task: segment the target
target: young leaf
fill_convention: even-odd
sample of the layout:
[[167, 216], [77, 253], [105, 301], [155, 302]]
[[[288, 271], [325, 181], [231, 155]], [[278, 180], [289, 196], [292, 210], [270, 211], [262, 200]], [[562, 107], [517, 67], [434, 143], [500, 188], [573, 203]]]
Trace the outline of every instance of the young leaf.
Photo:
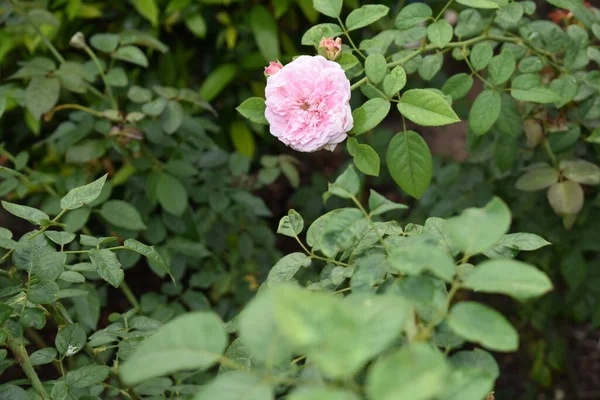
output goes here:
[[391, 106], [389, 101], [381, 98], [375, 98], [367, 101], [361, 106], [353, 111], [352, 115], [354, 121], [354, 125], [350, 133], [359, 134], [366, 132], [376, 127], [388, 114]]
[[165, 108], [161, 115], [161, 125], [164, 132], [168, 134], [172, 134], [176, 132], [179, 128], [183, 122], [184, 114], [184, 110], [181, 104], [177, 101], [172, 100], [168, 100]]
[[240, 114], [251, 121], [255, 123], [266, 125], [269, 124], [265, 117], [265, 112], [266, 108], [265, 103], [265, 99], [257, 97], [253, 97], [247, 99], [239, 105], [236, 109]]
[[26, 220], [35, 225], [42, 225], [44, 221], [50, 220], [50, 217], [44, 212], [34, 208], [17, 204], [1, 201], [2, 205], [5, 210], [14, 215], [18, 217]]
[[57, 350], [52, 347], [48, 347], [41, 349], [34, 352], [30, 355], [31, 362], [34, 366], [47, 364], [55, 360], [58, 354]]
[[[514, 72], [516, 67], [515, 57], [512, 51], [508, 49], [504, 49], [499, 55], [495, 56], [489, 61], [488, 70], [491, 83], [498, 85], [500, 85], [508, 81]], [[510, 4], [516, 4], [515, 2]]]
[[167, 173], [161, 173], [159, 176], [156, 189], [157, 198], [163, 209], [172, 214], [177, 216], [181, 216], [187, 208], [188, 202], [186, 189], [178, 179]]
[[301, 39], [301, 44], [309, 46], [311, 45], [317, 47], [320, 41], [324, 37], [336, 37], [342, 35], [343, 31], [339, 25], [331, 23], [324, 23], [313, 26], [305, 32]]
[[310, 264], [310, 256], [304, 253], [295, 252], [297, 253], [292, 253], [285, 256], [278, 261], [269, 272], [267, 279], [268, 284], [292, 281], [296, 273], [302, 266], [306, 266]]
[[567, 180], [562, 182], [558, 182], [554, 184], [548, 189], [547, 196], [549, 202], [554, 211], [559, 215], [572, 214], [576, 214], [583, 208], [584, 200], [584, 192], [580, 185], [573, 181]]
[[398, 93], [406, 85], [407, 79], [405, 70], [401, 66], [397, 66], [390, 71], [385, 77], [382, 84], [382, 89], [386, 96], [391, 97]]
[[332, 18], [338, 18], [341, 12], [343, 0], [313, 0], [313, 5], [316, 10], [320, 13]]
[[453, 101], [458, 100], [466, 96], [471, 89], [473, 85], [473, 79], [471, 75], [464, 73], [459, 73], [449, 78], [444, 84], [441, 89], [444, 94], [451, 96]]
[[77, 323], [72, 323], [60, 329], [55, 339], [55, 346], [59, 353], [64, 356], [71, 356], [77, 353], [84, 348], [87, 340], [87, 336], [84, 329]]
[[377, 153], [373, 148], [366, 144], [359, 144], [357, 140], [351, 137], [347, 141], [347, 147], [350, 154], [353, 158], [354, 163], [359, 170], [367, 175], [378, 176], [380, 168], [380, 159]]
[[471, 256], [480, 253], [495, 244], [508, 231], [511, 221], [511, 216], [510, 211], [505, 203], [500, 198], [494, 197], [484, 208], [468, 208], [463, 211], [460, 216], [453, 217], [447, 220], [446, 226], [453, 241], [462, 253]]
[[280, 221], [278, 226], [277, 233], [285, 235], [285, 236], [294, 237], [298, 236], [302, 231], [304, 226], [304, 222], [300, 214], [298, 214], [294, 209], [290, 209], [287, 216], [282, 217]]
[[404, 133], [399, 133], [394, 136], [389, 144], [386, 156], [386, 162], [390, 173], [395, 182], [406, 192], [413, 197], [418, 198], [425, 192], [431, 180], [433, 167], [432, 156], [426, 143], [420, 135], [410, 130]]
[[115, 52], [111, 53], [111, 57], [115, 59], [124, 61], [138, 65], [144, 67], [148, 67], [148, 60], [145, 54], [136, 46], [129, 45], [121, 47], [117, 50]]
[[153, 246], [148, 246], [134, 239], [127, 239], [124, 243], [125, 248], [136, 252], [146, 257], [157, 265], [158, 265], [161, 270], [170, 275], [172, 279], [174, 279], [172, 275], [171, 270], [169, 266], [160, 255], [154, 248]]
[[346, 19], [346, 27], [348, 31], [359, 29], [369, 25], [386, 16], [389, 11], [389, 7], [383, 5], [375, 4], [368, 5], [364, 5], [361, 7], [350, 12]]
[[359, 61], [356, 56], [350, 53], [343, 53], [339, 59], [337, 61], [340, 65], [344, 71], [348, 71], [359, 63]]
[[376, 361], [371, 367], [368, 372], [366, 384], [366, 391], [369, 399], [387, 400], [398, 399], [425, 400], [434, 398], [443, 393], [450, 369], [447, 362], [441, 352], [435, 348], [425, 343], [412, 342]]
[[450, 124], [461, 121], [460, 120], [449, 104], [439, 95], [431, 91], [424, 89], [412, 89], [407, 91], [402, 95], [401, 100], [398, 104], [399, 111], [407, 118], [418, 125], [427, 126], [438, 126]]
[[518, 333], [506, 318], [496, 311], [479, 303], [466, 301], [468, 302], [461, 302], [453, 306], [448, 317], [448, 324], [453, 331], [459, 336], [467, 340], [478, 343], [491, 350], [506, 352], [517, 350], [519, 342]]
[[89, 255], [90, 259], [100, 277], [116, 288], [120, 286], [124, 278], [124, 274], [119, 261], [116, 256], [112, 251], [104, 249], [99, 250], [90, 250]]
[[501, 112], [501, 97], [499, 93], [490, 89], [486, 89], [477, 96], [469, 113], [469, 120], [468, 118], [469, 128], [477, 135], [482, 135], [488, 132], [496, 122]]
[[329, 184], [328, 192], [333, 194], [339, 197], [346, 198], [350, 198], [358, 194], [360, 187], [360, 178], [352, 165], [349, 165], [343, 173], [337, 178], [333, 184]]
[[138, 211], [135, 207], [124, 201], [120, 200], [110, 200], [103, 204], [100, 213], [103, 218], [112, 225], [123, 228], [137, 231], [147, 229]]
[[273, 16], [265, 6], [258, 4], [252, 7], [249, 18], [250, 24], [254, 37], [256, 43], [260, 52], [267, 62], [277, 60], [280, 55], [278, 33], [277, 26]]
[[60, 85], [58, 79], [54, 78], [49, 78], [42, 76], [38, 76], [31, 79], [25, 91], [25, 105], [35, 119], [39, 120], [42, 114], [51, 110], [59, 99]]
[[100, 178], [86, 185], [72, 189], [61, 199], [60, 205], [62, 209], [69, 210], [73, 210], [89, 204], [99, 197], [108, 175], [107, 173]]
[[369, 209], [371, 215], [379, 215], [392, 210], [399, 209], [406, 209], [409, 207], [404, 204], [395, 203], [389, 200], [375, 191], [371, 189], [369, 198], [368, 203]]
[[442, 19], [438, 21], [429, 25], [427, 29], [427, 36], [430, 42], [435, 46], [439, 48], [443, 48], [452, 40], [453, 32], [453, 28], [446, 20]]
[[564, 160], [560, 162], [559, 167], [564, 177], [575, 182], [586, 185], [600, 185], [600, 167], [593, 163], [582, 159], [578, 159], [576, 160]]
[[124, 382], [129, 385], [133, 385], [145, 380], [169, 374], [185, 369], [204, 370], [213, 365], [221, 356], [227, 345], [227, 336], [223, 328], [223, 323], [217, 315], [211, 312], [194, 312], [179, 316], [160, 328], [159, 330], [139, 344], [121, 367], [119, 372]]
[[71, 242], [75, 239], [76, 235], [74, 233], [58, 231], [46, 231], [44, 233], [46, 237], [58, 245], [63, 246]]
[[422, 3], [412, 3], [402, 8], [396, 18], [395, 23], [396, 28], [402, 30], [406, 30], [413, 27], [418, 24], [427, 20], [432, 17], [432, 11], [430, 7], [426, 4]]

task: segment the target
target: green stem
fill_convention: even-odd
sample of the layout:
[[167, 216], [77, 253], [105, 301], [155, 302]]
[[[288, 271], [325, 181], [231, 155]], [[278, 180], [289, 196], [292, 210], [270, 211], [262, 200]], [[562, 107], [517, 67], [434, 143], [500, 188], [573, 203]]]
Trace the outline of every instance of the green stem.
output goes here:
[[337, 19], [342, 29], [344, 34], [348, 40], [352, 48], [364, 59], [366, 59], [366, 57], [358, 48], [354, 43], [349, 33], [341, 19], [338, 17]]
[[46, 113], [47, 120], [50, 120], [55, 112], [60, 111], [64, 109], [76, 109], [93, 115], [101, 118], [105, 118], [105, 114], [81, 105], [77, 104], [62, 104], [55, 107]]
[[551, 161], [553, 165], [553, 166], [557, 167], [558, 165], [556, 157], [552, 150], [548, 141], [549, 140], [544, 139], [543, 142], [543, 146]]
[[141, 310], [141, 308], [140, 304], [130, 288], [125, 281], [123, 281], [120, 286], [121, 291], [123, 292], [132, 306], [137, 310]]
[[118, 109], [118, 104], [112, 92], [112, 90], [107, 81], [107, 79], [103, 69], [97, 57], [90, 47], [86, 44], [83, 48], [89, 56], [92, 59], [98, 70], [105, 87], [106, 92], [112, 103], [114, 109]]
[[363, 77], [363, 78], [356, 82], [350, 86], [350, 90], [352, 91], [358, 88], [364, 84], [368, 82], [368, 78], [367, 77]]
[[453, 0], [449, 0], [443, 8], [436, 17], [435, 16], [434, 22], [438, 21], [440, 17], [441, 17], [451, 4], [452, 4]]
[[40, 396], [43, 400], [50, 400], [50, 397], [39, 378], [31, 362], [31, 360], [24, 345], [16, 343], [12, 337], [10, 337], [7, 343], [7, 345], [20, 365], [23, 371], [31, 383], [33, 388]]
[[480, 75], [474, 68], [467, 57], [465, 57], [464, 60], [467, 65], [471, 71], [473, 75], [474, 75], [484, 84], [492, 89], [494, 89], [494, 86]]

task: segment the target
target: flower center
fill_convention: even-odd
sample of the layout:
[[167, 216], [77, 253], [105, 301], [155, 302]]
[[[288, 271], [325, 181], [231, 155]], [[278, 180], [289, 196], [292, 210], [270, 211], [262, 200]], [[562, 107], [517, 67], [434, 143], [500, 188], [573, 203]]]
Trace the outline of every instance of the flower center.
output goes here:
[[303, 102], [300, 106], [301, 109], [305, 111], [306, 111], [310, 108], [310, 104], [307, 102]]

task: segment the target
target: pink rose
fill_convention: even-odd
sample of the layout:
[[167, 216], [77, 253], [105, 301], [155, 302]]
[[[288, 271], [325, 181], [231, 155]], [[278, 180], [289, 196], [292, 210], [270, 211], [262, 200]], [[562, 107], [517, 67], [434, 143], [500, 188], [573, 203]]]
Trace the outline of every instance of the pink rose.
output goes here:
[[313, 152], [324, 148], [331, 151], [347, 137], [346, 133], [353, 127], [353, 120], [349, 103], [351, 95], [350, 84], [342, 68], [335, 62], [326, 60], [323, 56], [300, 56], [285, 66], [276, 74], [268, 77], [265, 91], [266, 99], [266, 107], [265, 116], [270, 124], [270, 133], [281, 141], [295, 150], [303, 152]]
[[332, 37], [328, 38], [323, 37], [319, 44], [319, 54], [325, 57], [330, 60], [334, 61], [338, 59], [341, 55], [342, 47], [342, 41], [339, 37], [334, 40]]
[[266, 68], [265, 66], [265, 71], [264, 71], [267, 76], [269, 76], [273, 75], [278, 72], [283, 68], [283, 65], [279, 62], [270, 62], [268, 66]]

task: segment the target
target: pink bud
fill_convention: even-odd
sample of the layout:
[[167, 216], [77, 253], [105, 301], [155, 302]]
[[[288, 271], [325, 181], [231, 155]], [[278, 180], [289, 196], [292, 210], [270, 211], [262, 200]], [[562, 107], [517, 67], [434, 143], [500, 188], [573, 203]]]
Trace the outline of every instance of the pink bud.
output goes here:
[[453, 26], [456, 25], [458, 18], [457, 12], [453, 10], [449, 9], [451, 10], [446, 10], [444, 13], [444, 18], [449, 24]]
[[275, 74], [280, 71], [283, 67], [283, 65], [279, 62], [270, 62], [268, 66], [266, 68], [265, 66], [265, 71], [264, 71], [266, 76], [270, 76]]
[[342, 49], [342, 41], [339, 37], [334, 40], [333, 37], [327, 38], [323, 37], [319, 44], [319, 54], [322, 55], [328, 59], [334, 61], [338, 59], [341, 55]]

